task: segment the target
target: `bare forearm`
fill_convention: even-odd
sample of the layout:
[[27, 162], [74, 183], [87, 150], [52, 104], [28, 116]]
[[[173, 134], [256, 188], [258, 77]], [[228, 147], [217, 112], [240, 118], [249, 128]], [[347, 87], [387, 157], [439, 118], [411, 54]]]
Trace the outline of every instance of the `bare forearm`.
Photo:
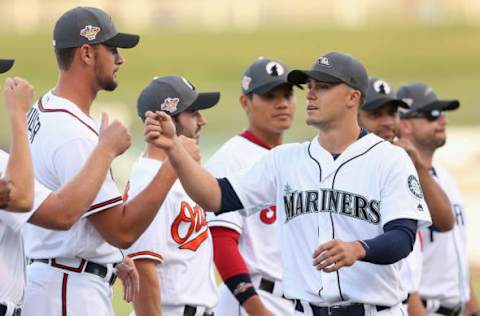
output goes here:
[[411, 292], [408, 301], [408, 315], [413, 316], [427, 316], [427, 313], [425, 308], [418, 293], [416, 292]]
[[216, 211], [220, 209], [221, 205], [221, 192], [216, 178], [200, 166], [200, 164], [193, 160], [180, 143], [178, 141], [175, 147], [171, 150], [168, 153], [169, 158], [185, 190], [190, 197], [207, 211]]
[[454, 227], [454, 218], [450, 201], [448, 197], [441, 187], [436, 182], [425, 168], [417, 167], [417, 170], [421, 186], [424, 193], [424, 197], [430, 212], [433, 224], [438, 230], [443, 232], [450, 230]]
[[140, 292], [136, 300], [132, 303], [134, 303], [135, 312], [137, 316], [161, 316], [161, 308], [160, 293], [159, 282], [156, 270], [156, 264], [150, 260], [136, 260], [136, 266], [139, 273], [140, 281]]
[[10, 156], [7, 167], [6, 174], [6, 178], [10, 180], [11, 184], [10, 201], [7, 209], [14, 211], [28, 211], [32, 208], [34, 195], [34, 181], [32, 161], [28, 142], [26, 122], [26, 116], [22, 113], [12, 113], [10, 118], [12, 139], [11, 139]]
[[480, 305], [477, 299], [476, 300], [476, 295], [473, 288], [472, 284], [470, 284], [470, 297], [469, 301], [465, 304], [464, 313], [465, 316], [468, 316], [473, 315], [476, 313], [480, 314]]

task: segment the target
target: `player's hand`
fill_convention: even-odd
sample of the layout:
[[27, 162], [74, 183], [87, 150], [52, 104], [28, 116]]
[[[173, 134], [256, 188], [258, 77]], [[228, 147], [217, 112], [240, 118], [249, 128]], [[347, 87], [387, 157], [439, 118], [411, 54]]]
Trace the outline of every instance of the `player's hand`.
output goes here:
[[200, 148], [196, 140], [191, 138], [186, 137], [182, 135], [180, 137], [179, 135], [179, 140], [185, 149], [194, 160], [198, 162], [201, 160], [201, 155]]
[[313, 265], [319, 270], [326, 272], [334, 272], [343, 267], [351, 266], [358, 260], [365, 256], [365, 250], [359, 241], [347, 242], [339, 240], [331, 240], [319, 246], [313, 253]]
[[123, 286], [124, 300], [129, 303], [135, 300], [139, 293], [140, 287], [139, 276], [138, 272], [135, 267], [134, 261], [129, 257], [125, 257], [123, 261], [118, 265], [116, 267], [118, 277], [121, 281]]
[[428, 169], [427, 165], [426, 165], [418, 152], [418, 151], [410, 141], [404, 138], [395, 138], [392, 143], [404, 149], [410, 157], [416, 168], [426, 168]]
[[155, 113], [151, 111], [147, 111], [144, 126], [145, 141], [159, 148], [166, 150], [170, 150], [175, 146], [176, 142], [176, 130], [175, 125], [171, 117], [167, 114], [161, 111], [156, 111]]
[[99, 135], [99, 146], [103, 146], [115, 157], [116, 157], [122, 154], [130, 147], [131, 143], [131, 137], [128, 130], [122, 123], [115, 119], [112, 123], [109, 123], [109, 117], [104, 111], [102, 114], [100, 130]]
[[21, 115], [23, 118], [33, 102], [33, 87], [28, 83], [30, 82], [18, 77], [13, 78], [8, 78], [5, 80], [3, 92], [6, 106], [9, 112], [14, 115]]
[[[3, 209], [7, 207], [9, 205], [10, 201], [11, 184], [10, 183], [7, 179], [3, 178], [0, 178], [0, 208]], [[1, 177], [1, 173], [0, 175]]]

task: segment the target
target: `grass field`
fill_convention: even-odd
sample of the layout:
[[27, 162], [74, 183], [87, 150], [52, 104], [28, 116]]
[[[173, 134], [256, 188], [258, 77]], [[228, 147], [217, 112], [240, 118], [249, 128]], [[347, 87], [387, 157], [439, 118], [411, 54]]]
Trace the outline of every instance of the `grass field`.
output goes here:
[[[250, 33], [235, 32], [209, 33], [188, 32], [184, 33], [159, 31], [143, 34], [139, 47], [121, 52], [127, 62], [121, 69], [119, 76], [120, 86], [114, 93], [100, 93], [94, 111], [97, 115], [102, 110], [108, 110], [112, 115], [122, 117], [127, 123], [131, 122], [132, 134], [141, 135], [142, 127], [135, 114], [136, 99], [140, 90], [155, 76], [174, 74], [182, 75], [191, 80], [200, 91], [221, 91], [222, 95], [219, 105], [205, 113], [209, 122], [201, 142], [211, 149], [216, 147], [244, 127], [246, 121], [237, 102], [240, 90], [240, 79], [245, 67], [259, 55], [280, 58], [294, 68], [309, 68], [314, 59], [329, 51], [336, 50], [348, 52], [362, 60], [368, 68], [370, 74], [388, 79], [395, 87], [404, 82], [422, 81], [431, 84], [441, 98], [458, 98], [461, 102], [461, 109], [449, 115], [450, 123], [458, 125], [476, 125], [480, 120], [477, 91], [480, 80], [480, 28], [461, 26], [454, 26], [430, 28], [426, 27], [378, 28], [353, 30], [307, 29], [267, 30]], [[57, 76], [50, 32], [41, 32], [32, 35], [0, 34], [2, 46], [0, 57], [13, 57], [17, 59], [17, 64], [11, 73], [28, 78], [35, 85], [37, 97], [54, 86]], [[305, 109], [304, 92], [299, 91], [297, 95], [297, 120], [287, 135], [287, 140], [300, 139], [313, 135], [314, 131], [304, 125]], [[118, 316], [128, 315], [131, 307], [122, 303], [118, 283], [115, 288], [114, 305]], [[4, 127], [0, 139], [0, 143], [4, 149], [8, 141], [8, 133]], [[476, 293], [480, 293], [480, 272], [475, 272]], [[0, 124], [6, 125], [5, 115], [1, 106], [0, 111]], [[142, 145], [141, 138], [136, 138], [134, 146], [137, 152]], [[120, 170], [120, 174], [124, 176], [128, 171], [125, 163], [125, 170]], [[130, 149], [130, 156], [135, 156]]]

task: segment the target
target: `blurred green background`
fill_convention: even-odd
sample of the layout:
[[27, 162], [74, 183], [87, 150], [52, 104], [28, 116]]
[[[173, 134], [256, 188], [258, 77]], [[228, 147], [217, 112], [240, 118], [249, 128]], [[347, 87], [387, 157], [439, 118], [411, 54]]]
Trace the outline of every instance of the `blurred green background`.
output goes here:
[[[114, 170], [121, 185], [125, 184], [132, 161], [139, 155], [143, 147], [142, 126], [136, 115], [136, 99], [141, 89], [155, 76], [175, 74], [183, 76], [193, 82], [198, 91], [222, 91], [219, 105], [205, 112], [208, 122], [201, 139], [203, 156], [207, 157], [231, 136], [240, 132], [246, 125], [246, 119], [238, 103], [240, 91], [240, 80], [246, 67], [258, 56], [264, 56], [281, 59], [293, 68], [309, 68], [312, 62], [324, 53], [335, 50], [347, 52], [362, 60], [370, 74], [384, 78], [396, 88], [402, 83], [422, 81], [430, 84], [441, 98], [461, 100], [461, 109], [448, 115], [450, 124], [456, 126], [477, 126], [480, 119], [477, 90], [480, 82], [480, 26], [476, 23], [466, 23], [461, 17], [442, 23], [417, 23], [411, 19], [397, 16], [395, 23], [374, 23], [363, 23], [359, 26], [339, 28], [336, 24], [323, 23], [320, 18], [317, 23], [304, 24], [259, 21], [257, 27], [244, 29], [228, 27], [211, 30], [193, 26], [178, 29], [166, 22], [160, 26], [154, 23], [148, 27], [140, 28], [141, 40], [137, 48], [120, 51], [126, 60], [119, 73], [119, 87], [112, 93], [100, 92], [93, 108], [93, 115], [99, 117], [101, 111], [106, 111], [130, 126], [134, 141], [132, 148], [123, 156], [115, 162]], [[25, 32], [14, 30], [10, 25], [0, 30], [0, 57], [14, 57], [17, 63], [10, 74], [25, 77], [34, 85], [37, 98], [54, 86], [57, 78], [57, 72], [51, 41], [52, 24], [51, 20], [39, 21], [39, 27]], [[301, 141], [312, 137], [315, 131], [304, 124], [305, 114], [305, 92], [297, 89], [297, 106], [296, 121], [285, 137], [287, 141]], [[127, 315], [132, 308], [121, 302], [121, 292], [118, 281], [115, 287], [114, 304], [117, 315]], [[7, 148], [9, 136], [4, 108], [0, 106], [0, 123], [4, 127], [0, 136], [0, 147]], [[480, 294], [480, 274], [474, 271], [476, 292]], [[113, 11], [113, 1], [96, 1], [109, 4]], [[28, 0], [27, 3], [43, 3], [38, 0]], [[0, 6], [6, 6], [7, 1], [0, 0]], [[389, 16], [385, 15], [380, 21], [388, 21]], [[49, 1], [51, 6], [62, 2]], [[165, 22], [166, 13], [161, 16]], [[131, 30], [123, 26], [121, 30]], [[125, 5], [127, 1], [118, 1]]]

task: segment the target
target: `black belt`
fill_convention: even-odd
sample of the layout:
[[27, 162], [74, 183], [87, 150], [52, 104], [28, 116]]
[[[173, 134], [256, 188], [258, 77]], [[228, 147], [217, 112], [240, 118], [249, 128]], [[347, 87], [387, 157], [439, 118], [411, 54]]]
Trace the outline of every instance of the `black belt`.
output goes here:
[[[269, 280], [262, 277], [258, 288], [261, 290], [265, 291], [272, 294], [274, 293], [275, 283], [274, 281]], [[290, 300], [289, 299], [285, 297], [283, 293], [282, 294], [281, 298], [288, 300]], [[291, 299], [290, 301], [292, 301]]]
[[[441, 306], [436, 310], [434, 311], [435, 313], [447, 316], [456, 316], [460, 315], [462, 309], [460, 306], [455, 308], [452, 308]], [[421, 300], [424, 306], [427, 307], [427, 300], [426, 300], [422, 298]]]
[[[185, 305], [183, 316], [195, 316], [197, 311], [197, 306]], [[204, 311], [203, 316], [214, 316], [214, 313], [209, 313], [205, 312]]]
[[[314, 316], [360, 316], [365, 315], [365, 309], [364, 304], [359, 303], [355, 303], [347, 305], [341, 305], [325, 306], [323, 307], [314, 305], [309, 303], [311, 309]], [[304, 313], [305, 312], [300, 300], [296, 300], [295, 309], [296, 311]], [[378, 312], [391, 308], [388, 306], [375, 305], [377, 312]]]
[[[0, 316], [5, 316], [7, 312], [7, 306], [2, 304], [0, 304]], [[13, 316], [20, 316], [21, 314], [21, 308], [15, 308], [13, 314]]]
[[[105, 278], [108, 272], [108, 268], [104, 265], [82, 259], [80, 267], [85, 266], [83, 272], [93, 274], [101, 278]], [[67, 271], [78, 272], [78, 273], [82, 272], [82, 269], [78, 268], [73, 268], [66, 266], [61, 265], [56, 263], [54, 259], [32, 259], [31, 262], [39, 262], [51, 265], [51, 266], [67, 270]], [[109, 283], [112, 287], [117, 277], [117, 273], [112, 273], [112, 275], [110, 278]]]

